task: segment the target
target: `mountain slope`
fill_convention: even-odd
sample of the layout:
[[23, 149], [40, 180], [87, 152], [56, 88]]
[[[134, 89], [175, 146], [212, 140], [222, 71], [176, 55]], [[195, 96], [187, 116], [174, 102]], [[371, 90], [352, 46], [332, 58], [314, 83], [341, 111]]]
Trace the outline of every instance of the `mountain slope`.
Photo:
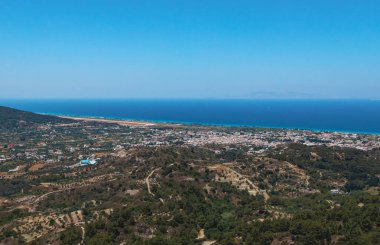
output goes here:
[[0, 129], [10, 129], [26, 125], [38, 124], [43, 123], [63, 123], [72, 122], [72, 120], [57, 117], [48, 115], [42, 115], [34, 113], [24, 111], [11, 108], [8, 107], [0, 106]]

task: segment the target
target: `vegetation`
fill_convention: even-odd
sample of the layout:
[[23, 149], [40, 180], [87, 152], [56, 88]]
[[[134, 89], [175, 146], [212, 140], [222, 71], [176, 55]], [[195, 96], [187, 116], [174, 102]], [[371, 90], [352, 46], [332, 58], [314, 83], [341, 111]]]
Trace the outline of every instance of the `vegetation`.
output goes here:
[[18, 110], [11, 108], [0, 106], [0, 130], [9, 129], [14, 129], [18, 127], [24, 127], [28, 125], [36, 124], [53, 123], [63, 123], [72, 122], [72, 120], [68, 119], [61, 118], [48, 115], [41, 115], [29, 112]]
[[[278, 154], [272, 154], [272, 156], [278, 159], [288, 161], [296, 164], [300, 167], [307, 170], [312, 173], [318, 171], [322, 171], [330, 177], [335, 177], [340, 176], [346, 178], [347, 182], [344, 187], [346, 191], [362, 190], [366, 187], [379, 186], [380, 184], [378, 175], [380, 172], [380, 150], [378, 149], [367, 152], [354, 149], [332, 148], [320, 146], [321, 147], [310, 147], [300, 144], [290, 144], [285, 150]], [[312, 155], [317, 156], [311, 160]], [[320, 176], [316, 176], [316, 178], [320, 178]]]
[[[187, 138], [197, 141], [200, 133], [210, 129], [193, 126], [183, 126], [171, 131], [165, 126], [150, 128], [122, 127], [113, 124], [81, 123], [53, 126], [53, 122], [67, 122], [56, 118], [0, 108], [0, 112], [6, 114], [5, 130], [0, 130], [0, 178], [0, 244], [80, 244], [113, 244], [201, 244], [206, 241], [223, 244], [380, 244], [380, 199], [379, 194], [380, 150], [376, 148], [364, 150], [326, 146], [322, 144], [313, 146], [288, 142], [279, 144], [272, 148], [253, 147], [247, 143], [218, 144], [218, 142], [196, 145], [185, 143]], [[212, 138], [227, 131], [235, 135], [260, 133], [259, 129], [241, 128], [239, 132], [232, 128], [222, 128], [217, 132], [212, 132]], [[79, 165], [80, 160], [87, 158], [97, 159], [97, 165]]]

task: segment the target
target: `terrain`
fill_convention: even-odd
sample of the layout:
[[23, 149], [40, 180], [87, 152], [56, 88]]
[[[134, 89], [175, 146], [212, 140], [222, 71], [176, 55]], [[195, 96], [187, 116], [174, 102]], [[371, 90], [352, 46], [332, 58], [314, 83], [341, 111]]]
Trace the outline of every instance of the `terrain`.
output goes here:
[[[380, 244], [380, 199], [379, 195], [380, 167], [380, 137], [368, 135], [238, 127], [219, 127], [190, 125], [126, 124], [110, 121], [65, 119], [0, 108], [2, 127], [0, 131], [0, 243], [7, 244], [221, 244]], [[95, 164], [82, 163], [89, 159]]]
[[0, 106], [0, 129], [4, 130], [5, 129], [13, 129], [19, 127], [35, 124], [44, 123], [57, 123], [72, 122], [72, 120], [67, 118], [61, 118], [53, 116], [47, 115], [42, 115], [24, 111], [2, 106]]

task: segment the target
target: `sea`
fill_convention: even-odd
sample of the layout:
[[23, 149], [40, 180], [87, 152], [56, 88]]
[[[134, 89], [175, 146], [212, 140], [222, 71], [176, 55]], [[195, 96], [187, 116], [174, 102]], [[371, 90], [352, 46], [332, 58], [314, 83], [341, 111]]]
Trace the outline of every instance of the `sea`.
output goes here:
[[32, 112], [55, 115], [78, 116], [160, 122], [212, 125], [241, 126], [249, 126], [265, 128], [304, 129], [322, 131], [375, 134], [380, 135], [380, 100], [251, 100], [183, 99], [0, 99], [0, 105], [7, 106]]

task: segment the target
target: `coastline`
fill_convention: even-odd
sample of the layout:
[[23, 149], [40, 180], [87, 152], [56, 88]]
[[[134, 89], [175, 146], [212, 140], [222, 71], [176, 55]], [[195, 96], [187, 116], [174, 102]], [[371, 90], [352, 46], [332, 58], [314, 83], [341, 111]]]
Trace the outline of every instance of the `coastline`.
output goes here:
[[357, 134], [375, 136], [380, 136], [380, 131], [379, 133], [375, 132], [347, 131], [330, 129], [302, 128], [283, 127], [277, 126], [248, 125], [238, 124], [229, 124], [213, 123], [191, 122], [173, 121], [151, 120], [144, 120], [125, 118], [115, 118], [103, 117], [75, 115], [66, 115], [46, 113], [39, 113], [41, 114], [50, 115], [59, 117], [63, 118], [72, 119], [78, 121], [85, 121], [94, 122], [109, 123], [118, 124], [122, 126], [135, 126], [139, 127], [160, 126], [169, 126], [174, 127], [185, 126], [193, 126], [216, 127], [247, 127], [259, 129], [273, 130], [306, 131], [322, 133], [328, 133], [351, 134]]
[[380, 135], [380, 101], [359, 100], [310, 100], [302, 101], [286, 100], [282, 101], [276, 100], [176, 100], [103, 100], [99, 99], [65, 100], [42, 99], [40, 100], [2, 100], [5, 106], [36, 113], [83, 118], [93, 118], [117, 121], [123, 125], [133, 125], [142, 126], [146, 124], [155, 124], [165, 127], [181, 127], [181, 125], [241, 127], [249, 127], [267, 129], [292, 130], [305, 130], [317, 132], [334, 132], [350, 134]]
[[113, 119], [94, 117], [74, 116], [61, 116], [53, 115], [62, 118], [70, 119], [74, 120], [79, 121], [96, 122], [107, 123], [117, 124], [123, 126], [140, 126], [144, 127], [151, 126], [155, 126], [158, 124], [156, 123], [149, 122], [135, 121], [119, 119]]

